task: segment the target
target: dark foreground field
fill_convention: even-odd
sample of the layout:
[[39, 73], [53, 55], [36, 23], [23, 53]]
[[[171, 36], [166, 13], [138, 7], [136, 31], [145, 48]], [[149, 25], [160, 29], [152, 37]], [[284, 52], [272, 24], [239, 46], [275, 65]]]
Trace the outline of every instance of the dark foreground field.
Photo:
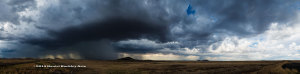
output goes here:
[[[216, 73], [229, 74], [252, 73], [256, 74], [259, 73], [263, 74], [270, 73], [276, 73], [280, 74], [291, 73], [296, 73], [300, 71], [300, 61], [136, 61], [132, 60], [124, 61], [111, 61], [89, 60], [66, 60], [58, 59], [54, 60], [38, 59], [0, 59], [0, 74], [21, 73], [39, 74], [56, 73], [73, 73], [78, 74], [76, 73], [83, 74], [81, 73], [87, 74], [91, 73], [102, 74], [159, 74], [161, 73], [168, 74], [187, 74], [185, 73], [192, 74], [205, 74], [207, 73], [212, 74]], [[34, 67], [37, 65], [76, 65], [87, 66], [85, 67]]]

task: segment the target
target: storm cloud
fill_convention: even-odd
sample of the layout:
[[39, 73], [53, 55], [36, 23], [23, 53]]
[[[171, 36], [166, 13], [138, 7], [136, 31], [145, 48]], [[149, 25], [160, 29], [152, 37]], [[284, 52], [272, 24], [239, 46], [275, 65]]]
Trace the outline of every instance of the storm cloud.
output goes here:
[[[149, 56], [155, 54], [170, 56], [170, 55], [184, 58], [184, 60], [188, 60], [187, 56], [193, 56], [193, 60], [198, 59], [205, 59], [222, 60], [229, 57], [231, 60], [240, 59], [232, 56], [239, 55], [247, 59], [258, 59], [250, 57], [256, 52], [264, 54], [266, 52], [257, 51], [253, 48], [266, 50], [258, 47], [263, 42], [269, 42], [263, 40], [268, 40], [273, 39], [266, 37], [274, 35], [272, 31], [286, 31], [286, 29], [278, 29], [276, 25], [274, 30], [274, 24], [288, 28], [293, 27], [297, 24], [299, 9], [299, 1], [291, 0], [246, 0], [242, 1], [238, 0], [227, 0], [225, 1], [213, 0], [160, 0], [90, 0], [86, 1], [82, 0], [53, 0], [49, 1], [45, 0], [36, 0], [20, 1], [10, 0], [0, 2], [0, 9], [5, 11], [0, 11], [0, 41], [2, 41], [0, 48], [0, 56], [9, 58], [14, 57], [54, 58], [79, 59], [117, 59], [119, 54], [137, 54], [140, 56]], [[285, 33], [288, 37], [293, 34]], [[243, 53], [247, 53], [250, 55], [240, 55]], [[289, 44], [287, 39], [287, 42], [282, 42]], [[297, 47], [297, 43], [293, 45]], [[265, 58], [257, 58], [260, 59], [267, 59]]]

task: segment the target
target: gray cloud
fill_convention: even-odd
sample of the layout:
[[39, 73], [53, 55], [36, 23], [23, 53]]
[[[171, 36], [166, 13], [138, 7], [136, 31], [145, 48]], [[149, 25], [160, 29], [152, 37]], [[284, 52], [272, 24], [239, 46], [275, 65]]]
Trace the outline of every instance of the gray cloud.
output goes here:
[[23, 1], [17, 0], [12, 0], [6, 1], [4, 0], [0, 2], [1, 7], [0, 8], [1, 9], [0, 14], [1, 12], [0, 17], [1, 15], [0, 20], [2, 22], [9, 22], [13, 23], [17, 25], [20, 25], [19, 20], [21, 20], [22, 16], [21, 18], [18, 14], [18, 12], [23, 11], [27, 8], [34, 8], [35, 6], [35, 1], [33, 0], [27, 0]]
[[249, 36], [262, 33], [263, 32], [267, 29], [272, 22], [285, 23], [289, 20], [293, 19], [297, 9], [291, 8], [290, 6], [292, 5], [293, 1], [268, 0], [261, 1], [257, 0], [252, 0], [240, 1], [236, 0], [224, 1], [196, 1], [190, 0], [191, 4], [195, 9], [197, 11], [199, 20], [193, 19], [182, 19], [181, 22], [184, 22], [173, 26], [173, 30], [174, 30], [173, 34], [176, 37], [182, 38], [182, 37], [187, 39], [184, 40], [196, 40], [203, 39], [207, 40], [212, 34], [219, 33], [231, 34], [239, 36]]

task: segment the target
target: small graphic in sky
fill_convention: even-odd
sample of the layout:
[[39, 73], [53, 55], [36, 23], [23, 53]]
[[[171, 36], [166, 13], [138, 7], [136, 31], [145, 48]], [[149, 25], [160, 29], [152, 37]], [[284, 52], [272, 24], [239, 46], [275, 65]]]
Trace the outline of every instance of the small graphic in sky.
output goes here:
[[190, 3], [186, 11], [187, 13], [187, 15], [192, 15], [190, 14], [194, 15], [196, 11], [193, 9], [192, 10], [192, 5], [191, 7]]

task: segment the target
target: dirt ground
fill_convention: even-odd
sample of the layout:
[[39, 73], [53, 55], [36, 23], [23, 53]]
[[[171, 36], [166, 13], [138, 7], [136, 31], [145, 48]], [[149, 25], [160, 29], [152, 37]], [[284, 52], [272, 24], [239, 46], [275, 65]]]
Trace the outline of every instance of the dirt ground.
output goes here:
[[[88, 74], [162, 74], [160, 73], [167, 74], [221, 74], [219, 73], [226, 74], [239, 74], [243, 73], [248, 74], [284, 74], [288, 73], [292, 74], [300, 72], [300, 61], [138, 61], [134, 60], [122, 61], [113, 60], [115, 61], [92, 60], [67, 60], [57, 59], [53, 60], [47, 59], [0, 59], [0, 74], [11, 74], [19, 73], [17, 74], [23, 73], [28, 74], [26, 73], [35, 74], [47, 74], [51, 73], [60, 74], [68, 73], [83, 74], [81, 73]], [[73, 65], [75, 66], [79, 65], [82, 67], [37, 67], [37, 65], [49, 65], [53, 66], [58, 65]]]

